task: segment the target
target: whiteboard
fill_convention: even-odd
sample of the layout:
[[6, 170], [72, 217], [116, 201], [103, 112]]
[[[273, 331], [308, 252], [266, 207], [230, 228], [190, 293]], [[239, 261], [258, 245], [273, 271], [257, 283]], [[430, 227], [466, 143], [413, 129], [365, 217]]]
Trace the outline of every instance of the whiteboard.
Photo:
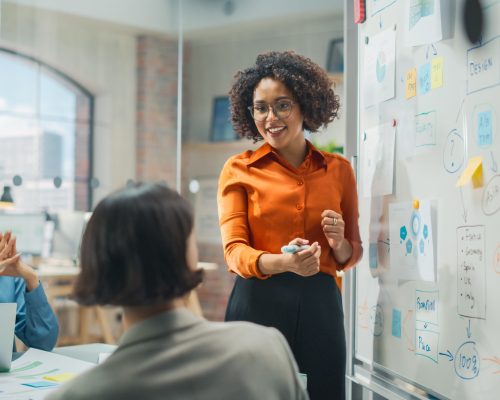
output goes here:
[[[464, 399], [500, 399], [500, 174], [498, 165], [500, 155], [500, 0], [482, 0], [486, 26], [481, 45], [471, 45], [466, 36], [462, 18], [464, 1], [412, 0], [366, 0], [367, 21], [358, 27], [358, 101], [359, 149], [358, 178], [361, 233], [365, 254], [356, 271], [355, 317], [355, 358], [364, 365], [379, 368], [441, 398]], [[477, 163], [463, 186], [455, 186], [474, 157], [480, 157], [480, 169]], [[436, 29], [435, 21], [440, 21], [443, 29]], [[386, 151], [392, 145], [395, 151]]]

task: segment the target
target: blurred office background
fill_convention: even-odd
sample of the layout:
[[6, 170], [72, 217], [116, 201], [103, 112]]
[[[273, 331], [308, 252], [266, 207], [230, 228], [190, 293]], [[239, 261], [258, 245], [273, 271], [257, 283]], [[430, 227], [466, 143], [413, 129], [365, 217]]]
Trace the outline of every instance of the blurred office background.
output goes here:
[[[233, 277], [226, 271], [217, 221], [216, 194], [218, 174], [225, 160], [231, 155], [256, 147], [251, 141], [235, 139], [228, 118], [227, 94], [235, 71], [252, 65], [258, 53], [273, 50], [294, 50], [310, 58], [329, 71], [343, 103], [342, 58], [343, 0], [0, 0], [0, 192], [0, 229], [12, 228], [18, 236], [19, 247], [32, 263], [46, 269], [41, 275], [61, 322], [66, 343], [91, 341], [94, 334], [109, 342], [120, 336], [119, 309], [85, 310], [85, 316], [68, 298], [72, 281], [78, 269], [78, 248], [81, 235], [93, 206], [112, 191], [134, 181], [163, 181], [179, 189], [195, 206], [200, 259], [207, 266], [205, 282], [197, 291], [203, 315], [210, 320], [222, 320]], [[326, 130], [312, 136], [313, 142], [330, 151], [342, 151], [346, 134], [342, 108], [341, 117]]]

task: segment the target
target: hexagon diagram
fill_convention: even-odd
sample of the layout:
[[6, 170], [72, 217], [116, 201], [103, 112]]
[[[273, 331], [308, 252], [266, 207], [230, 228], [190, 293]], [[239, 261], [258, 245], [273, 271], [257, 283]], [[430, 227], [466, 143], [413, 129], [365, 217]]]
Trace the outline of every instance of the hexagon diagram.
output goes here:
[[429, 232], [428, 227], [427, 223], [426, 225], [425, 223], [423, 230], [423, 234], [425, 239], [429, 238], [428, 237]]
[[407, 254], [408, 254], [412, 253], [412, 249], [413, 245], [411, 240], [410, 239], [406, 242], [406, 246]]
[[402, 226], [400, 229], [400, 238], [404, 241], [406, 238], [408, 233], [406, 227], [407, 226]]
[[424, 254], [425, 244], [423, 239], [421, 239], [419, 243], [419, 247], [421, 255], [422, 254]]

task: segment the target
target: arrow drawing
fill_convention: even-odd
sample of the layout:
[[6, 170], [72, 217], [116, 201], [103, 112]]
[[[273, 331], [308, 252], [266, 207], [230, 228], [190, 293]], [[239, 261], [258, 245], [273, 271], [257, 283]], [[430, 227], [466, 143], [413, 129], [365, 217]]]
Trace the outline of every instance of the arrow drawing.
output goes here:
[[491, 170], [495, 173], [497, 173], [498, 169], [498, 166], [494, 157], [493, 151], [490, 151], [492, 161]]
[[471, 329], [470, 327], [471, 321], [469, 318], [468, 327], [467, 326], [466, 331], [468, 339], [472, 338], [471, 337]]
[[448, 358], [450, 362], [454, 360], [454, 358], [451, 352], [449, 351], [451, 350], [447, 350], [446, 353], [440, 352], [439, 355], [442, 355], [448, 357]]
[[465, 97], [464, 97], [461, 103], [457, 114], [456, 121], [457, 123], [458, 121], [458, 119], [464, 103], [465, 101]]

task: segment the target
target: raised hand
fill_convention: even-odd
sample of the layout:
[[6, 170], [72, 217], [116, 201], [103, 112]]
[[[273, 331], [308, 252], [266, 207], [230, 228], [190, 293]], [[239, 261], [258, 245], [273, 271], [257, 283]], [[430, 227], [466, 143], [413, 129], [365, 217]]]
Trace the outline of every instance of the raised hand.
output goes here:
[[321, 223], [325, 237], [326, 237], [331, 248], [335, 250], [338, 250], [342, 244], [344, 237], [345, 222], [344, 221], [341, 214], [331, 210], [324, 210], [321, 215], [322, 218]]

